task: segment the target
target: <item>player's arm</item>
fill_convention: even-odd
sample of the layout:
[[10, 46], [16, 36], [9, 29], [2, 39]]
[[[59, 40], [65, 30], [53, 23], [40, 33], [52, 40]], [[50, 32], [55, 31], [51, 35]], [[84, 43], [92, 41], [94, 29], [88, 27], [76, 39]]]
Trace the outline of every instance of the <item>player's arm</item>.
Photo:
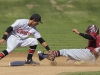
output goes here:
[[42, 37], [37, 39], [41, 44], [47, 51], [50, 51], [50, 48], [49, 47], [43, 38]]
[[81, 36], [87, 39], [92, 40], [94, 39], [91, 35], [87, 34], [81, 33], [76, 29], [72, 29], [72, 31]]
[[11, 26], [7, 28], [1, 40], [0, 39], [0, 44], [5, 43], [6, 40], [10, 32], [13, 31], [13, 26], [12, 28]]
[[82, 33], [79, 33], [79, 35], [85, 38], [90, 40], [94, 40], [94, 39], [91, 35]]

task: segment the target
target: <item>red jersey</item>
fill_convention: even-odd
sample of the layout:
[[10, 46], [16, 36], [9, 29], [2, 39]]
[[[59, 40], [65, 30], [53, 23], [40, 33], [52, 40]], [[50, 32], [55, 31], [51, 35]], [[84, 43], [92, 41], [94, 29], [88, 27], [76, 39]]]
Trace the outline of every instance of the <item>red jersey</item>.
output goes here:
[[88, 44], [87, 48], [91, 50], [94, 50], [94, 48], [99, 47], [100, 47], [100, 35], [96, 34], [98, 33], [92, 32], [89, 34], [95, 39], [93, 40], [88, 40]]

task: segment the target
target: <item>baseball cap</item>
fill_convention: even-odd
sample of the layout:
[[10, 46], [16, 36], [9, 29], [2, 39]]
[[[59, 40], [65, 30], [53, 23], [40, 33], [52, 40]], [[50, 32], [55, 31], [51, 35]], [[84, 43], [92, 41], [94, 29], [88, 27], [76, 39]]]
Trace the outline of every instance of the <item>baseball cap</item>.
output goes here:
[[42, 23], [41, 20], [41, 16], [38, 14], [33, 14], [30, 18], [30, 20], [33, 20], [34, 19], [38, 22]]

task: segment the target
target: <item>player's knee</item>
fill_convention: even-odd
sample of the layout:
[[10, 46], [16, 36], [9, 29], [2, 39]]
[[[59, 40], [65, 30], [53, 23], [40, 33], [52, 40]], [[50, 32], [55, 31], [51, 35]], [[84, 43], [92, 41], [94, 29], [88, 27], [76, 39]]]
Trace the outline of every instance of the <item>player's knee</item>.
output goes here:
[[37, 39], [33, 39], [32, 44], [33, 45], [38, 45], [38, 43]]
[[35, 41], [35, 45], [38, 45], [38, 42], [36, 38]]

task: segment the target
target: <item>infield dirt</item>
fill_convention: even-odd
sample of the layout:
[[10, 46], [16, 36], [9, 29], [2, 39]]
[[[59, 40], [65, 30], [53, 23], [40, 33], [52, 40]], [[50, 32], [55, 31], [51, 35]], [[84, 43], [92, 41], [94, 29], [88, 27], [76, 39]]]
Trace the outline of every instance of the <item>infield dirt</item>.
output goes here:
[[57, 65], [55, 66], [53, 66], [51, 65], [49, 60], [45, 59], [41, 61], [39, 61], [37, 53], [36, 55], [35, 53], [33, 57], [34, 61], [41, 63], [40, 64], [40, 66], [33, 66], [29, 65], [19, 66], [9, 66], [9, 62], [18, 60], [25, 61], [26, 57], [27, 57], [27, 53], [10, 53], [10, 54], [1, 60], [0, 61], [0, 75], [57, 75], [62, 72], [78, 72], [82, 71], [80, 72], [91, 71], [100, 71], [100, 58], [98, 58], [97, 63], [98, 64], [84, 64], [79, 66], [75, 66], [70, 64], [71, 65], [66, 64], [66, 59], [68, 58], [64, 57], [60, 57], [56, 58]]

